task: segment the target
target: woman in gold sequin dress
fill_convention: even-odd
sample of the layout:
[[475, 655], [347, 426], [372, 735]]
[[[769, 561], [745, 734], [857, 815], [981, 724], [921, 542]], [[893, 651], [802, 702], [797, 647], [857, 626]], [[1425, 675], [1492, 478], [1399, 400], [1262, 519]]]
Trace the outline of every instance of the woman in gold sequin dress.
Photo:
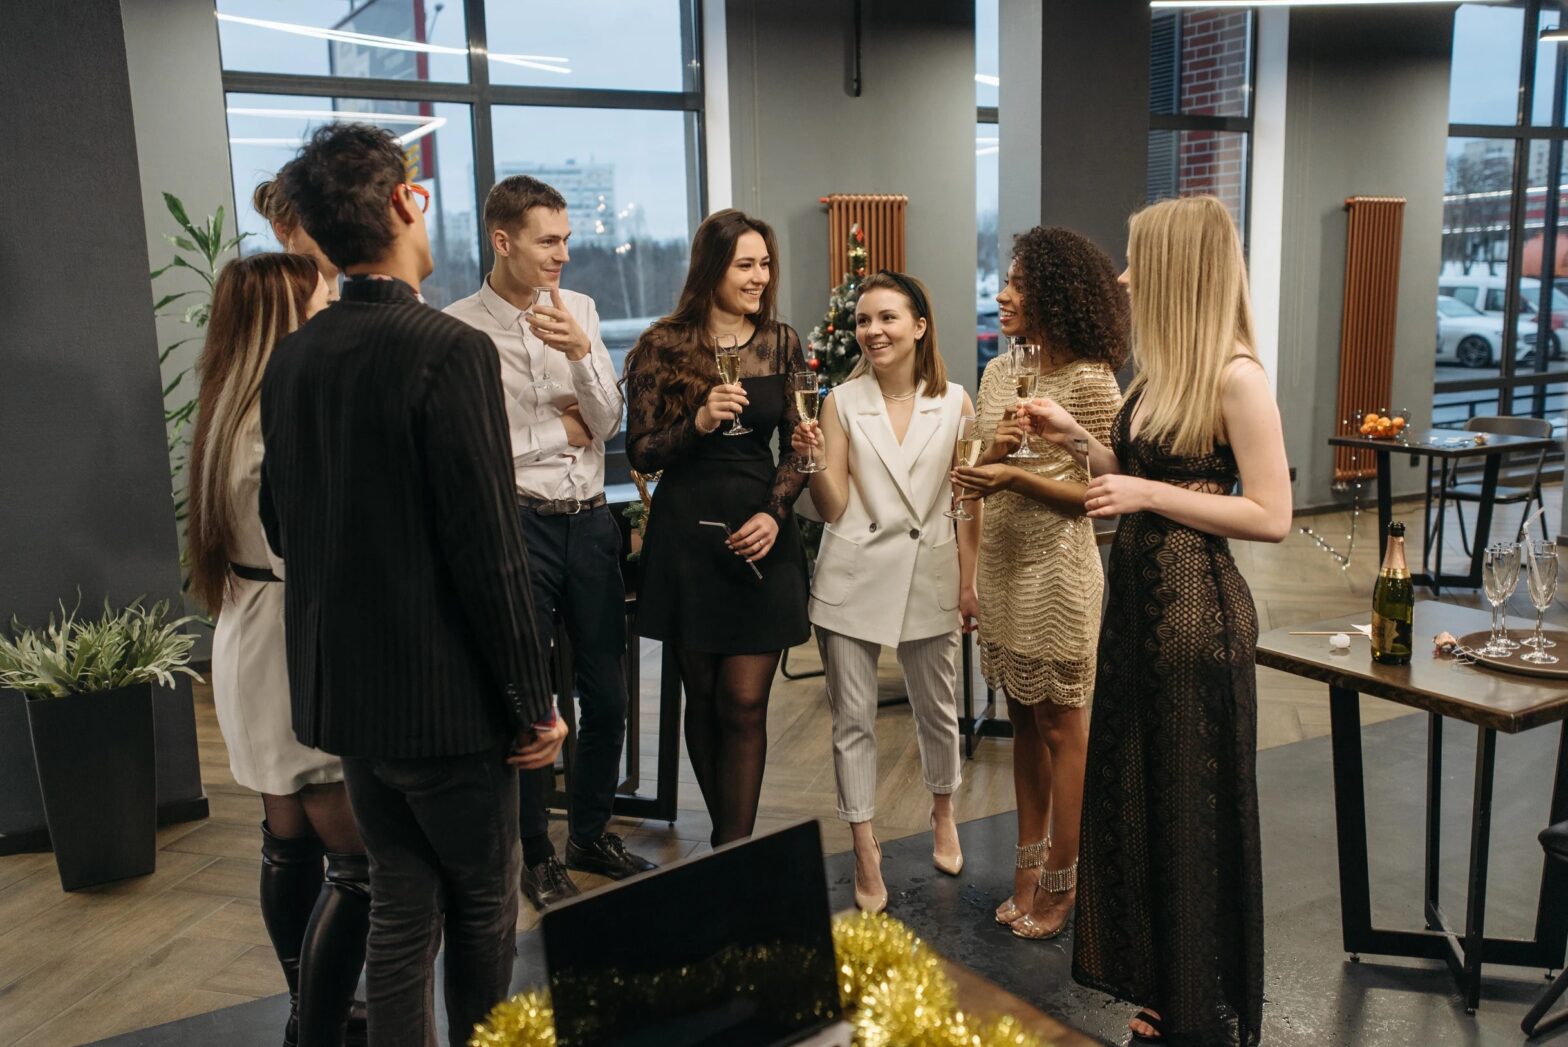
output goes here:
[[[1018, 402], [1007, 353], [988, 364], [980, 389], [979, 424], [989, 443], [979, 467], [957, 470], [954, 479], [985, 499], [978, 577], [982, 668], [987, 681], [1004, 692], [1014, 733], [1014, 777], [1019, 833], [1012, 895], [996, 910], [996, 919], [1022, 938], [1054, 938], [1065, 925], [1074, 902], [1080, 814], [1088, 733], [1087, 705], [1094, 683], [1103, 578], [1091, 524], [1084, 517], [1085, 469], [1066, 450], [1044, 441], [1033, 441], [1038, 458], [1008, 458], [1019, 447], [1020, 431], [1014, 417]], [[1127, 300], [1110, 259], [1090, 241], [1069, 229], [1037, 227], [1017, 238], [1007, 283], [997, 296], [1002, 333], [1042, 347], [1041, 374], [1037, 394], [1064, 404], [1099, 439], [1106, 440], [1121, 398], [1114, 372], [1126, 358], [1128, 334]]]

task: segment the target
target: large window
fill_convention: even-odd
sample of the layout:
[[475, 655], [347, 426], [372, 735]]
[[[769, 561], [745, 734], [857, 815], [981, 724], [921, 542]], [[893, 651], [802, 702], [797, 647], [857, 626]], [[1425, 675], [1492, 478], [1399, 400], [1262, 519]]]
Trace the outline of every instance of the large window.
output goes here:
[[1518, 415], [1547, 419], [1560, 435], [1568, 412], [1568, 363], [1564, 363], [1563, 342], [1568, 339], [1568, 235], [1564, 235], [1564, 105], [1568, 71], [1561, 45], [1539, 39], [1542, 30], [1562, 24], [1565, 14], [1556, 0], [1520, 0], [1506, 4], [1463, 4], [1456, 13], [1450, 92], [1450, 128], [1446, 162], [1442, 262], [1436, 296], [1437, 327], [1433, 417], [1435, 426], [1461, 429], [1474, 416]]
[[1000, 190], [999, 85], [1000, 47], [999, 0], [977, 0], [975, 24], [976, 92], [976, 218], [977, 240], [976, 292], [977, 334], [977, 386], [987, 364], [997, 353], [1000, 340], [996, 296], [1000, 283], [999, 204]]
[[1150, 202], [1165, 198], [1212, 193], [1226, 204], [1246, 240], [1254, 71], [1253, 14], [1247, 9], [1172, 9], [1154, 11], [1151, 29], [1150, 87], [1150, 131], [1147, 174], [1147, 197]]
[[[480, 217], [482, 199], [498, 178], [525, 172], [554, 185], [566, 199], [574, 233], [563, 285], [594, 296], [617, 369], [641, 329], [672, 307], [684, 276], [690, 235], [705, 210], [702, 177], [702, 87], [695, 0], [575, 0], [570, 8], [535, 0], [216, 0], [235, 192], [246, 251], [277, 250], [271, 231], [249, 205], [252, 190], [292, 157], [314, 126], [349, 119], [387, 127], [404, 143], [410, 178], [432, 192], [429, 225], [436, 269], [422, 291], [437, 308], [474, 292], [491, 259]], [[609, 449], [607, 482], [629, 480], [619, 438]]]

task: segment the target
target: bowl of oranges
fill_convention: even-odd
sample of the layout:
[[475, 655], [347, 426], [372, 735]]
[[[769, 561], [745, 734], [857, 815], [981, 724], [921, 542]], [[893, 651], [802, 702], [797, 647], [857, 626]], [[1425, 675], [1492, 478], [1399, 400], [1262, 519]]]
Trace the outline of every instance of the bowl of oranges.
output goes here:
[[1375, 439], [1396, 439], [1401, 437], [1409, 421], [1404, 412], [1391, 416], [1369, 411], [1362, 417], [1359, 427], [1360, 435]]

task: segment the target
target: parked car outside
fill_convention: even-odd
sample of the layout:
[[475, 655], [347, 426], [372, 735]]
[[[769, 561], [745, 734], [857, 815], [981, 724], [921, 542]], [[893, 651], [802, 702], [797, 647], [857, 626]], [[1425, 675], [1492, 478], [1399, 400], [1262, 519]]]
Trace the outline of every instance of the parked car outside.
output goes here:
[[[1507, 282], [1503, 276], [1473, 275], [1444, 275], [1439, 278], [1439, 294], [1450, 296], [1488, 315], [1502, 318]], [[1568, 323], [1568, 294], [1554, 287], [1550, 294], [1551, 328], [1549, 359], [1556, 360], [1563, 359], [1562, 330]], [[1542, 292], [1540, 281], [1532, 276], [1519, 279], [1520, 303], [1520, 318], [1538, 322]]]
[[978, 296], [976, 301], [977, 321], [977, 377], [983, 374], [986, 366], [998, 353], [1000, 344], [999, 307], [995, 299], [988, 296]]
[[[1501, 358], [1503, 323], [1502, 317], [1488, 315], [1454, 297], [1440, 294], [1437, 298], [1437, 338], [1436, 357], [1438, 363], [1455, 363], [1468, 368], [1492, 367]], [[1515, 360], [1525, 360], [1533, 355], [1537, 326], [1533, 320], [1520, 318], [1515, 347]]]

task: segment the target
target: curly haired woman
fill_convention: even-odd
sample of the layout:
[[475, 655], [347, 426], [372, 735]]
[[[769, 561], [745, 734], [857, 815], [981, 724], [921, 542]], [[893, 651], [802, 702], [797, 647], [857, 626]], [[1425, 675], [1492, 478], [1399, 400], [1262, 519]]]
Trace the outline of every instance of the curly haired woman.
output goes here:
[[[981, 382], [979, 418], [982, 433], [993, 434], [978, 466], [955, 471], [955, 480], [985, 500], [979, 569], [982, 670], [989, 684], [1004, 691], [1013, 728], [1018, 840], [1012, 895], [996, 910], [996, 920], [1021, 938], [1053, 938], [1064, 929], [1075, 899], [1079, 830], [1088, 729], [1087, 705], [1094, 686], [1103, 576], [1093, 533], [1082, 503], [1089, 475], [1065, 449], [1043, 443], [1038, 458], [1008, 459], [1022, 441], [1008, 359], [1001, 355], [988, 364]], [[1002, 333], [1041, 346], [1043, 365], [1037, 393], [1063, 404], [1097, 438], [1106, 439], [1121, 398], [1114, 371], [1125, 361], [1128, 347], [1128, 302], [1110, 259], [1088, 239], [1067, 229], [1037, 227], [1017, 238], [1005, 285], [997, 296]]]

